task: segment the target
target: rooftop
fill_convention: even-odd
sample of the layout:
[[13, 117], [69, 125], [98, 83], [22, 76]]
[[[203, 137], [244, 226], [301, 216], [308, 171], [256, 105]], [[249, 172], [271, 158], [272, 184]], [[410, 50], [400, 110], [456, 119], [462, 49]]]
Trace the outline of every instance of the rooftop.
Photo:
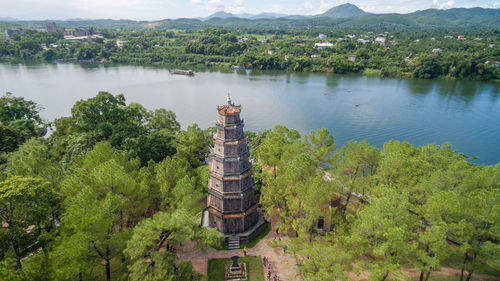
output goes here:
[[237, 105], [233, 104], [228, 94], [227, 103], [227, 104], [222, 106], [218, 106], [217, 109], [219, 113], [219, 114], [223, 115], [230, 114], [239, 114], [241, 111], [241, 105]]

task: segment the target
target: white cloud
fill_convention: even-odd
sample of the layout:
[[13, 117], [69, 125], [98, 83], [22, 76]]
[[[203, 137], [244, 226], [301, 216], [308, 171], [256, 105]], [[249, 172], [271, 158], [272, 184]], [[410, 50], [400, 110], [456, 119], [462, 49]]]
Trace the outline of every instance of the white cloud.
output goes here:
[[453, 7], [455, 3], [453, 0], [450, 0], [441, 5], [440, 6], [439, 8], [442, 9], [448, 9]]
[[227, 6], [225, 10], [227, 12], [229, 12], [235, 14], [247, 12], [247, 10], [245, 6], [244, 0], [235, 0]]
[[223, 0], [190, 0], [192, 4], [196, 5], [199, 8], [205, 11], [212, 13], [218, 11], [225, 10], [225, 6]]

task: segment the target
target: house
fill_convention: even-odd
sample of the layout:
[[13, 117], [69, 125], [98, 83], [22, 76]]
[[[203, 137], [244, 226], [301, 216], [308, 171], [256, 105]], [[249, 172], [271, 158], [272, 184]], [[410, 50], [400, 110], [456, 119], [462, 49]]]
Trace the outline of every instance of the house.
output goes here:
[[405, 62], [410, 62], [411, 58], [411, 55], [410, 55], [406, 57], [405, 58]]
[[319, 39], [322, 40], [326, 40], [327, 39], [327, 35], [323, 34], [320, 33], [318, 36]]
[[492, 43], [490, 45], [489, 43], [489, 48], [496, 48], [496, 45]]
[[355, 62], [357, 58], [358, 57], [354, 54], [350, 54], [352, 55], [349, 55], [348, 60], [352, 62]]
[[267, 53], [270, 55], [271, 55], [275, 54], [275, 50], [274, 49], [270, 49], [270, 51], [269, 49]]
[[461, 35], [460, 34], [457, 38], [457, 40], [466, 40], [465, 36]]
[[375, 40], [375, 41], [380, 43], [381, 44], [385, 44], [386, 40], [386, 38], [384, 37], [377, 37]]
[[297, 46], [301, 46], [304, 47], [305, 45], [305, 43], [298, 43], [294, 44]]
[[477, 41], [481, 41], [484, 39], [482, 38], [478, 37], [480, 38], [475, 38], [472, 40]]
[[333, 44], [329, 42], [324, 42], [326, 43], [316, 43], [315, 42], [314, 47], [320, 49], [325, 48], [329, 48], [334, 47], [334, 44]]
[[448, 35], [443, 37], [446, 39], [450, 39], [454, 37], [452, 36], [450, 36]]
[[437, 39], [433, 37], [429, 39], [432, 41], [435, 41]]
[[416, 39], [416, 40], [413, 41], [415, 42], [420, 42], [420, 39]]
[[118, 39], [117, 41], [116, 39], [116, 44], [118, 48], [124, 48], [122, 47], [128, 44], [128, 43], [127, 41], [123, 41]]
[[433, 54], [437, 54], [442, 53], [443, 50], [440, 48], [436, 48], [432, 50], [432, 52]]
[[390, 41], [388, 42], [392, 45], [398, 45], [398, 42], [396, 41]]
[[268, 43], [268, 39], [264, 39], [266, 38], [258, 40], [261, 42], [259, 43], [266, 44]]
[[238, 43], [243, 43], [247, 41], [249, 39], [245, 37], [238, 39]]
[[289, 57], [289, 55], [285, 55], [284, 58], [285, 61], [288, 61]]
[[496, 61], [486, 61], [485, 64], [489, 64], [495, 67], [498, 67], [500, 64], [500, 62]]
[[363, 44], [369, 43], [371, 41], [363, 39], [358, 39], [357, 42], [359, 42]]

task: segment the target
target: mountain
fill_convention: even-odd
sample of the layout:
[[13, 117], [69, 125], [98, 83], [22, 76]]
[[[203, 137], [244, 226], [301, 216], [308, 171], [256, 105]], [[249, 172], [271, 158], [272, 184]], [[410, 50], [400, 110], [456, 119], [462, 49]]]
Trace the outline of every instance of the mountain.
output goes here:
[[272, 13], [248, 14], [250, 13], [236, 14], [228, 13], [224, 11], [219, 11], [207, 17], [203, 18], [199, 18], [199, 19], [204, 20], [208, 20], [214, 18], [219, 18], [223, 19], [230, 18], [236, 17], [234, 18], [251, 19], [270, 19], [284, 17], [288, 16], [286, 14]]
[[337, 6], [336, 6], [328, 10], [324, 13], [317, 16], [325, 17], [336, 18], [351, 18], [366, 15], [367, 13], [362, 10], [355, 5], [348, 3]]
[[218, 11], [207, 17], [202, 19], [206, 20], [214, 18], [219, 18], [224, 19], [226, 18], [237, 17], [237, 16], [231, 13], [229, 13], [222, 11]]
[[17, 21], [18, 19], [10, 17], [0, 17], [0, 22], [6, 22], [13, 21]]
[[[236, 29], [243, 28], [259, 28], [266, 29], [287, 28], [303, 29], [318, 28], [361, 29], [390, 29], [427, 28], [485, 28], [500, 29], [500, 9], [470, 8], [457, 8], [445, 10], [429, 9], [406, 14], [378, 14], [366, 13], [354, 5], [350, 4], [345, 4], [333, 8], [322, 14], [314, 16], [306, 15], [286, 15], [270, 13], [264, 13], [256, 15], [250, 14], [233, 14], [221, 11], [213, 14], [206, 18], [190, 18], [168, 19], [157, 21], [111, 20], [83, 20], [65, 21], [55, 20], [58, 26], [83, 28], [88, 27], [119, 28], [131, 30], [145, 28], [167, 29], [214, 28]], [[47, 21], [17, 21], [13, 22], [2, 22], [3, 25], [15, 27], [24, 26], [31, 28], [44, 28]]]
[[254, 19], [258, 19], [275, 18], [279, 18], [289, 16], [285, 14], [275, 13], [259, 13], [261, 14], [253, 15], [247, 18]]
[[455, 8], [444, 10], [434, 9], [430, 9], [414, 12], [407, 15], [412, 16], [423, 16], [429, 18], [434, 18], [456, 20], [462, 20], [481, 21], [487, 18], [500, 18], [500, 9], [493, 9], [481, 8], [477, 7], [475, 8]]

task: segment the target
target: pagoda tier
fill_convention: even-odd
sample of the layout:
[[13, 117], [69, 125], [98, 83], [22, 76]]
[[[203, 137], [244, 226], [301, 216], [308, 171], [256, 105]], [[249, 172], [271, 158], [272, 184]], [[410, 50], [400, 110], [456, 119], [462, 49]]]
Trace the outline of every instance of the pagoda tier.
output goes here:
[[247, 144], [247, 139], [243, 131], [244, 123], [240, 118], [241, 106], [235, 106], [228, 98], [228, 103], [217, 108], [219, 115], [216, 125], [217, 131], [214, 135], [214, 145], [208, 158], [209, 164], [210, 177], [208, 187], [207, 209], [208, 213], [208, 226], [215, 227], [221, 232], [227, 235], [234, 235], [238, 233], [244, 233], [256, 225], [259, 221], [260, 216], [255, 195], [255, 186], [252, 174], [252, 168], [249, 158], [249, 152]]

